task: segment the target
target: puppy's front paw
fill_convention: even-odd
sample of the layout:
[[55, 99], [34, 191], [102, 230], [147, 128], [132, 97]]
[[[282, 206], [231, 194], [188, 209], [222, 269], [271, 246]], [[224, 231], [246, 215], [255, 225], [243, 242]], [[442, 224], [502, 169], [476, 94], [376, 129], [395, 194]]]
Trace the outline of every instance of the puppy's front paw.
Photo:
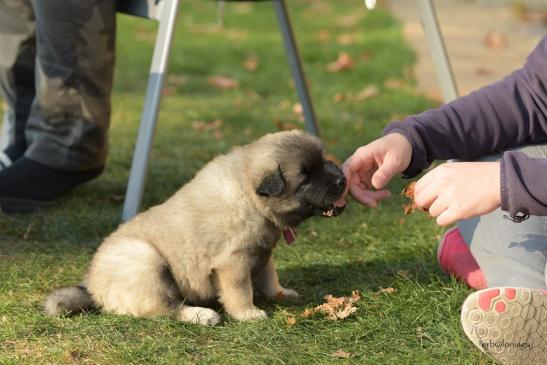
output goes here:
[[289, 299], [295, 299], [300, 298], [300, 295], [295, 291], [291, 289], [283, 288], [281, 289], [283, 290], [278, 291], [273, 297], [274, 300], [281, 301]]
[[268, 317], [266, 312], [257, 308], [252, 308], [240, 312], [231, 314], [233, 318], [239, 321], [243, 321], [256, 320], [266, 319]]

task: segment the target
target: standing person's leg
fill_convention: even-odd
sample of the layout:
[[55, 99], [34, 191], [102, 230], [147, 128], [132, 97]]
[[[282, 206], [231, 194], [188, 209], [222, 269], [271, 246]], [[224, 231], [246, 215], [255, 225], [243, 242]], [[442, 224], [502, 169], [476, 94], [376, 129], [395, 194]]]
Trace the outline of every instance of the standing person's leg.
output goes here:
[[15, 161], [26, 151], [25, 127], [35, 95], [35, 85], [34, 70], [36, 53], [35, 40], [35, 29], [34, 12], [31, 5], [30, 0], [0, 0], [0, 53], [0, 91], [7, 106], [5, 113], [4, 122], [8, 124], [7, 128], [8, 134], [8, 144], [4, 151], [0, 151], [0, 170], [10, 166]]
[[0, 172], [0, 205], [3, 211], [26, 211], [53, 200], [67, 192], [74, 187], [99, 175], [103, 168], [107, 153], [107, 134], [110, 116], [110, 97], [114, 67], [115, 37], [115, 0], [91, 0], [87, 1], [71, 0], [32, 0], [36, 21], [37, 34], [36, 45], [36, 95], [25, 130], [26, 139], [28, 146], [24, 156], [10, 167]]

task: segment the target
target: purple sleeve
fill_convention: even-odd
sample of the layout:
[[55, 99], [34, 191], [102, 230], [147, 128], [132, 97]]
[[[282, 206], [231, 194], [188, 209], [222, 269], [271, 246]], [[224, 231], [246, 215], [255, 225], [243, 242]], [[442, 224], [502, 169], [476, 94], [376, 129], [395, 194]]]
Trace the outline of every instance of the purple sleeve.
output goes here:
[[[415, 116], [408, 117], [405, 121], [392, 123], [385, 128], [384, 134], [399, 133], [405, 136], [412, 144], [413, 152], [410, 165], [404, 174], [408, 176], [415, 176], [436, 159], [453, 159], [472, 160], [485, 155], [526, 144], [539, 144], [547, 141], [547, 37], [544, 37], [529, 56], [523, 68], [514, 72], [502, 80], [442, 106]], [[502, 209], [510, 212], [513, 217], [517, 212], [534, 215], [547, 215], [547, 190], [544, 185], [547, 180], [547, 161], [532, 159], [519, 152], [506, 152], [503, 157], [501, 167]]]

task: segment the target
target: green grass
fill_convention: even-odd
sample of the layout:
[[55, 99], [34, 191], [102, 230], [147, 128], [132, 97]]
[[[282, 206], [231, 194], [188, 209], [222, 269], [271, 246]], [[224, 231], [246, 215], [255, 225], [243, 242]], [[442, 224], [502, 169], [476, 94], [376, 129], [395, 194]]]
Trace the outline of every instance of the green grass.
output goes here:
[[[117, 227], [144, 95], [156, 24], [120, 15], [116, 74], [110, 135], [111, 147], [106, 171], [100, 178], [75, 190], [51, 209], [30, 215], [0, 216], [0, 364], [80, 363], [131, 364], [327, 364], [338, 363], [381, 364], [464, 364], [489, 363], [466, 339], [459, 325], [459, 307], [470, 291], [442, 274], [435, 261], [435, 247], [442, 230], [421, 214], [403, 217], [400, 198], [389, 199], [379, 210], [366, 209], [354, 203], [337, 220], [313, 219], [299, 227], [299, 240], [292, 248], [280, 243], [275, 255], [282, 282], [304, 295], [301, 303], [280, 304], [257, 299], [257, 304], [268, 311], [272, 318], [256, 323], [236, 323], [225, 316], [222, 326], [206, 328], [165, 319], [140, 319], [122, 316], [89, 314], [70, 318], [45, 318], [40, 305], [48, 292], [55, 287], [77, 283], [100, 240]], [[227, 4], [224, 30], [215, 29], [216, 7], [213, 1], [183, 1], [169, 71], [179, 78], [167, 84], [146, 190], [145, 206], [155, 205], [168, 197], [212, 157], [275, 129], [274, 120], [300, 124], [291, 107], [297, 101], [271, 4]], [[435, 106], [413, 89], [414, 81], [408, 77], [415, 57], [402, 38], [400, 26], [385, 9], [366, 13], [360, 0], [326, 1], [292, 0], [290, 9], [324, 140], [329, 151], [343, 161], [357, 147], [377, 138], [388, 121]], [[325, 294], [347, 295], [358, 289], [363, 297], [354, 316], [334, 323], [320, 317], [298, 318], [303, 310], [319, 304]], [[353, 70], [337, 73], [328, 72], [325, 66], [345, 50], [356, 61]], [[354, 94], [373, 83], [380, 89], [377, 97], [358, 102], [348, 98], [335, 104], [334, 94]], [[192, 128], [192, 121], [217, 119], [223, 119], [221, 138]], [[209, 76], [225, 75], [239, 80], [239, 89], [218, 91], [208, 84]], [[247, 71], [241, 65], [250, 54], [260, 59], [256, 72]], [[385, 79], [404, 79], [407, 86], [397, 89], [383, 87]], [[355, 37], [354, 44], [338, 45], [337, 36], [348, 33]], [[350, 359], [335, 359], [330, 355], [339, 349], [353, 354]], [[397, 179], [389, 187], [397, 194], [404, 182]], [[319, 31], [329, 31], [329, 41], [317, 40]], [[383, 286], [397, 289], [392, 295], [377, 292]], [[286, 316], [297, 316], [297, 324], [290, 326]]]

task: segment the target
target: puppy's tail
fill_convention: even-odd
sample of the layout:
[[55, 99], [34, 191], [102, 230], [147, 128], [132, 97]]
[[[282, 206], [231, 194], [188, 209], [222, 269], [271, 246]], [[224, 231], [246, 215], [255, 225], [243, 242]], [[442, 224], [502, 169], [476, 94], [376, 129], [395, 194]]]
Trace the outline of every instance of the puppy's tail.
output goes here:
[[84, 285], [61, 288], [54, 291], [48, 296], [44, 304], [44, 310], [46, 315], [51, 316], [63, 316], [76, 314], [85, 311], [93, 309], [96, 307], [95, 303]]

